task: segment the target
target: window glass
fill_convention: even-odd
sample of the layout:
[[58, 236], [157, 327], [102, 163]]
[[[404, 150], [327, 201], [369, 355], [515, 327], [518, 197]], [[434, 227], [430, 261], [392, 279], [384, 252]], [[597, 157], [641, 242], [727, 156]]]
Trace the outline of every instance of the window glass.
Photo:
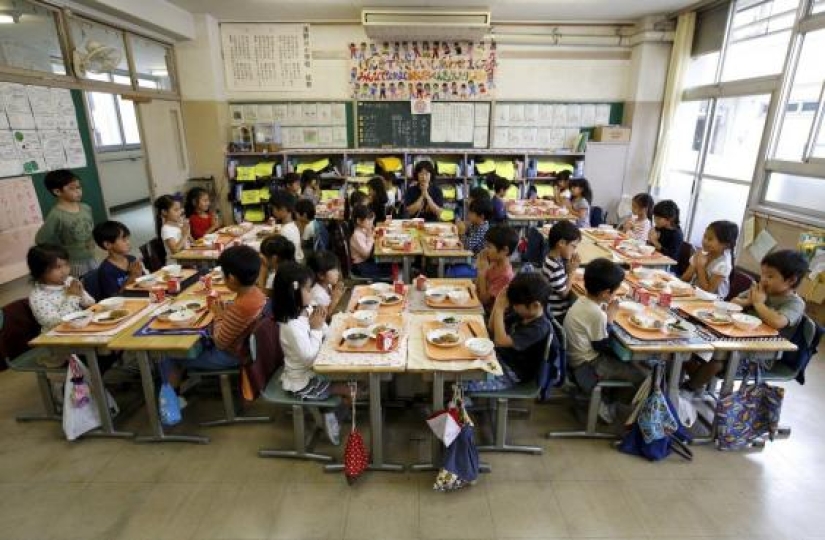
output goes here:
[[119, 124], [114, 94], [95, 92], [87, 92], [95, 143], [96, 147], [122, 146], [123, 141]]
[[752, 181], [755, 165], [766, 119], [770, 95], [756, 95], [731, 98], [717, 99], [714, 122], [710, 136], [708, 152], [704, 168], [704, 174], [747, 181]]
[[784, 112], [780, 133], [774, 156], [779, 159], [793, 161], [799, 161], [803, 159], [804, 148], [809, 136], [825, 79], [825, 63], [822, 59], [822, 52], [825, 48], [825, 29], [809, 33], [804, 36], [802, 50], [793, 80], [788, 100], [789, 107], [794, 106], [796, 110]]
[[172, 87], [170, 75], [169, 59], [171, 55], [171, 48], [154, 41], [131, 35], [129, 37], [136, 71], [138, 75], [138, 86], [147, 88], [172, 91]]
[[814, 3], [812, 10], [812, 13], [818, 13], [825, 12], [825, 0], [816, 0]]
[[0, 15], [5, 20], [0, 26], [0, 64], [16, 68], [58, 74], [66, 74], [66, 69], [58, 35], [54, 11], [23, 1], [15, 2], [0, 2]]
[[68, 22], [74, 47], [73, 60], [75, 71], [81, 78], [101, 80], [100, 75], [108, 77], [111, 73], [125, 76], [113, 82], [119, 84], [130, 84], [128, 66], [125, 53], [124, 39], [122, 31], [104, 26], [81, 19], [71, 17]]
[[722, 76], [723, 81], [734, 80], [776, 74], [782, 70], [795, 17], [798, 0], [740, 0], [736, 3]]
[[662, 179], [661, 186], [654, 198], [658, 201], [668, 199], [672, 200], [678, 205], [680, 212], [680, 217], [683, 230], [685, 229], [691, 210], [691, 201], [696, 175], [674, 171], [668, 171]]
[[126, 145], [138, 145], [141, 143], [138, 125], [135, 108], [133, 102], [129, 100], [124, 100], [121, 96], [117, 96], [117, 103], [119, 107], [125, 141]]
[[696, 209], [691, 228], [690, 241], [695, 245], [701, 245], [702, 236], [708, 224], [717, 220], [727, 220], [741, 225], [743, 219], [749, 192], [749, 186], [711, 179], [703, 178], [700, 184], [699, 193], [696, 205]]
[[717, 67], [720, 55], [719, 50], [699, 56], [692, 57], [686, 73], [684, 87], [688, 88], [710, 84], [715, 82]]
[[819, 178], [786, 174], [774, 172], [770, 174], [764, 199], [765, 202], [781, 204], [819, 212], [824, 212], [822, 201], [825, 201], [825, 179]]

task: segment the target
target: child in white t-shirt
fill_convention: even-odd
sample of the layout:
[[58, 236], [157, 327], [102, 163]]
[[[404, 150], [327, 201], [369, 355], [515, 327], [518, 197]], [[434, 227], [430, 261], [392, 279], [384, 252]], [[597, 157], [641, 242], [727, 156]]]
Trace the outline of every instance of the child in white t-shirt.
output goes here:
[[190, 234], [189, 222], [182, 218], [183, 210], [181, 203], [170, 195], [164, 195], [155, 200], [154, 205], [156, 212], [156, 227], [158, 236], [164, 244], [164, 246], [169, 254], [174, 254], [186, 248], [188, 245]]
[[338, 258], [332, 253], [328, 251], [318, 251], [308, 257], [307, 264], [315, 276], [315, 283], [311, 290], [312, 304], [327, 308], [328, 312], [334, 309], [340, 301], [345, 291], [341, 276]]
[[281, 224], [280, 235], [288, 239], [295, 247], [295, 261], [299, 263], [303, 263], [304, 257], [302, 246], [300, 230], [294, 220], [295, 205], [297, 201], [296, 197], [286, 191], [283, 190], [273, 193], [270, 202], [273, 217]]
[[726, 299], [730, 291], [730, 275], [733, 269], [733, 255], [738, 235], [738, 226], [733, 222], [721, 220], [710, 223], [707, 227], [702, 240], [702, 251], [693, 255], [690, 260], [690, 265], [682, 277], [683, 281], [689, 282], [708, 292], [718, 295], [721, 299]]

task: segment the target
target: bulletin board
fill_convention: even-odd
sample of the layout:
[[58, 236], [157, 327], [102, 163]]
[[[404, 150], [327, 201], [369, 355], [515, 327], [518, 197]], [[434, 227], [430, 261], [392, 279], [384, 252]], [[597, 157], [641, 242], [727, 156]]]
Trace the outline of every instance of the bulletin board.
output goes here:
[[[45, 188], [44, 177], [49, 170], [68, 168], [74, 171], [83, 185], [83, 202], [90, 205], [95, 223], [106, 220], [106, 212], [100, 186], [100, 181], [93, 157], [93, 148], [81, 91], [18, 85], [10, 87], [9, 83], [0, 83], [1, 106], [0, 111], [0, 136], [13, 143], [0, 144], [0, 245], [0, 283], [5, 283], [27, 274], [25, 256], [43, 219], [57, 201]], [[33, 126], [33, 129], [20, 129], [19, 126]], [[14, 135], [24, 130], [22, 137]]]
[[236, 130], [252, 126], [256, 143], [276, 143], [286, 149], [318, 149], [331, 148], [338, 149], [353, 147], [353, 103], [348, 101], [279, 101], [277, 102], [258, 102], [230, 103], [229, 108], [233, 132], [232, 137], [233, 143], [242, 137]]

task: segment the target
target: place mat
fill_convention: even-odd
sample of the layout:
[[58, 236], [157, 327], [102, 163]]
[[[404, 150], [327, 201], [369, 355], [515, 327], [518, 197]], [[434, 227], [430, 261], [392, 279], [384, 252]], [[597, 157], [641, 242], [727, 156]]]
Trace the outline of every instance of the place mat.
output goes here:
[[580, 230], [582, 234], [597, 243], [612, 243], [617, 239], [624, 241], [631, 238], [626, 234], [614, 229], [615, 233], [613, 234], [607, 233], [600, 229], [596, 228], [582, 228]]
[[[143, 310], [148, 304], [148, 300], [132, 299], [125, 299], [124, 304], [116, 309], [127, 311], [129, 314], [116, 323], [110, 324], [102, 324], [93, 321], [83, 328], [78, 328], [72, 327], [69, 323], [63, 322], [52, 329], [53, 332], [66, 334], [89, 333], [99, 335], [100, 333], [131, 319], [136, 314]], [[90, 311], [96, 314], [112, 310], [99, 304], [95, 304], [84, 311]]]
[[457, 304], [448, 298], [446, 298], [442, 301], [437, 301], [425, 296], [425, 302], [428, 307], [435, 309], [457, 310], [476, 309], [483, 307], [478, 296], [475, 291], [475, 287], [471, 285], [464, 288], [470, 293], [470, 298], [466, 304]]
[[411, 239], [411, 245], [410, 250], [404, 249], [403, 245], [400, 247], [394, 247], [388, 244], [389, 240], [386, 238], [381, 238], [379, 243], [380, 251], [385, 253], [402, 254], [408, 254], [412, 253], [416, 251], [420, 251], [421, 247], [418, 239], [414, 238]]
[[722, 336], [733, 338], [752, 338], [775, 337], [779, 335], [778, 331], [763, 323], [753, 330], [746, 330], [740, 329], [732, 324], [727, 324], [723, 325], [713, 324], [698, 316], [696, 313], [703, 310], [708, 311], [713, 311], [714, 307], [712, 302], [707, 302], [704, 301], [678, 305], [678, 310], [690, 316]]
[[673, 264], [669, 258], [659, 252], [655, 252], [651, 255], [631, 254], [626, 253], [625, 250], [619, 249], [611, 245], [602, 245], [600, 246], [607, 249], [616, 257], [621, 261], [636, 263], [642, 265], [666, 265]]
[[[189, 269], [183, 268], [181, 272], [180, 280], [182, 284], [194, 277], [198, 274], [198, 271], [194, 269]], [[139, 292], [148, 294], [151, 288], [152, 287], [142, 287], [134, 283], [124, 287], [124, 291]], [[165, 271], [160, 270], [151, 274], [157, 278], [155, 285], [161, 285], [166, 286], [167, 277]]]
[[442, 235], [449, 236], [458, 236], [458, 231], [457, 227], [453, 224], [425, 224], [424, 226], [423, 233], [428, 236], [438, 236]]
[[189, 328], [175, 327], [172, 329], [160, 330], [152, 328], [152, 319], [140, 327], [133, 335], [138, 337], [149, 336], [198, 335], [208, 335], [209, 332], [208, 327], [195, 329], [196, 328]]
[[[681, 340], [690, 339], [691, 336], [684, 337], [668, 332], [656, 329], [642, 329], [630, 322], [630, 318], [633, 314], [626, 311], [620, 311], [615, 317], [614, 322], [620, 326], [627, 333], [631, 336], [640, 340], [648, 341], [653, 340], [657, 341], [670, 340]], [[647, 313], [644, 315], [663, 321], [667, 316], [655, 313]]]
[[[584, 284], [584, 278], [583, 274], [573, 274], [571, 289], [578, 295], [587, 295], [587, 293]], [[632, 290], [631, 286], [628, 283], [623, 281], [616, 293], [617, 296], [627, 296], [631, 294]]]
[[428, 287], [437, 287], [446, 286], [460, 288], [471, 287], [475, 288], [474, 280], [462, 278], [428, 278], [426, 282]]
[[[650, 287], [643, 285], [641, 279], [631, 272], [625, 273], [625, 280], [634, 287], [642, 287], [653, 295], [657, 296], [663, 291], [654, 287]], [[685, 300], [693, 298], [696, 298], [696, 290], [691, 286], [678, 289], [671, 288], [671, 295], [673, 299]], [[682, 281], [664, 271], [655, 271], [654, 277], [650, 278], [654, 281], [659, 282], [665, 282]]]
[[[364, 296], [378, 296], [379, 294], [372, 290], [369, 285], [363, 285], [354, 287], [347, 308], [347, 312], [353, 312], [358, 309], [357, 304], [358, 300]], [[380, 314], [397, 314], [403, 312], [406, 306], [411, 286], [405, 284], [405, 291], [402, 302], [392, 305], [380, 305], [377, 311]]]
[[[337, 334], [329, 334], [334, 337], [333, 342], [337, 351], [347, 353], [365, 353], [384, 354], [394, 351], [398, 348], [401, 337], [394, 341], [392, 348], [388, 351], [379, 350], [377, 340], [372, 338], [362, 347], [353, 347], [343, 339], [343, 332], [351, 328], [357, 328], [361, 325], [350, 317], [340, 326]], [[375, 324], [386, 323], [391, 324], [403, 332], [404, 328], [403, 320], [401, 314], [381, 314], [376, 319]]]
[[464, 245], [458, 237], [432, 237], [425, 240], [426, 247], [431, 250], [442, 251], [464, 251], [465, 249]]
[[[159, 306], [156, 304], [150, 304], [148, 300], [141, 299], [127, 298], [122, 309], [130, 309], [125, 306], [130, 305], [136, 306], [139, 304], [141, 308], [115, 325], [100, 325], [95, 323], [91, 323], [83, 328], [77, 329], [69, 327], [68, 329], [63, 328], [69, 324], [63, 323], [49, 331], [47, 335], [58, 336], [64, 336], [68, 335], [77, 336], [89, 336], [102, 337], [115, 336], [130, 325], [138, 318], [142, 317], [149, 314]], [[103, 310], [98, 307], [98, 312]], [[89, 309], [95, 309], [96, 305]]]
[[[447, 347], [441, 347], [431, 344], [426, 338], [427, 332], [431, 330], [445, 328], [444, 325], [437, 321], [427, 321], [422, 324], [425, 352], [429, 359], [441, 361], [462, 360], [474, 360], [480, 357], [472, 352], [463, 344], [466, 340], [474, 337], [487, 338], [488, 334], [486, 329], [482, 323], [475, 321], [463, 321], [460, 325], [457, 330], [460, 336], [460, 344], [455, 346]], [[470, 326], [474, 330], [475, 336], [470, 330]]]
[[[185, 294], [190, 294], [200, 296], [206, 296], [208, 292], [203, 283], [197, 283], [187, 290]], [[232, 291], [223, 283], [217, 284], [213, 282], [212, 289], [218, 292], [219, 296], [225, 296], [237, 294]]]
[[[316, 366], [334, 366], [346, 370], [347, 368], [366, 369], [373, 367], [402, 369], [406, 366], [409, 337], [409, 321], [406, 315], [402, 315], [402, 333], [397, 346], [393, 351], [378, 353], [344, 354], [334, 349], [337, 342], [330, 339], [325, 339], [313, 365]], [[333, 315], [328, 335], [340, 335], [350, 315], [341, 313]]]
[[180, 326], [167, 321], [163, 321], [154, 316], [148, 325], [151, 330], [167, 331], [178, 330], [199, 330], [207, 327], [214, 321], [214, 314], [204, 308], [202, 311], [196, 312], [198, 315], [192, 325]]

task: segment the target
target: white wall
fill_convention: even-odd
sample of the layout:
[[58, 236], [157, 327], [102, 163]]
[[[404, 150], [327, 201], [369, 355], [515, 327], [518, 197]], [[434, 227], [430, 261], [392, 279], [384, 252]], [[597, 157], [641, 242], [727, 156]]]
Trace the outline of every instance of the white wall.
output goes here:
[[130, 151], [101, 153], [97, 155], [98, 170], [105, 203], [108, 208], [149, 198], [150, 196], [145, 158], [142, 150], [134, 150]]

